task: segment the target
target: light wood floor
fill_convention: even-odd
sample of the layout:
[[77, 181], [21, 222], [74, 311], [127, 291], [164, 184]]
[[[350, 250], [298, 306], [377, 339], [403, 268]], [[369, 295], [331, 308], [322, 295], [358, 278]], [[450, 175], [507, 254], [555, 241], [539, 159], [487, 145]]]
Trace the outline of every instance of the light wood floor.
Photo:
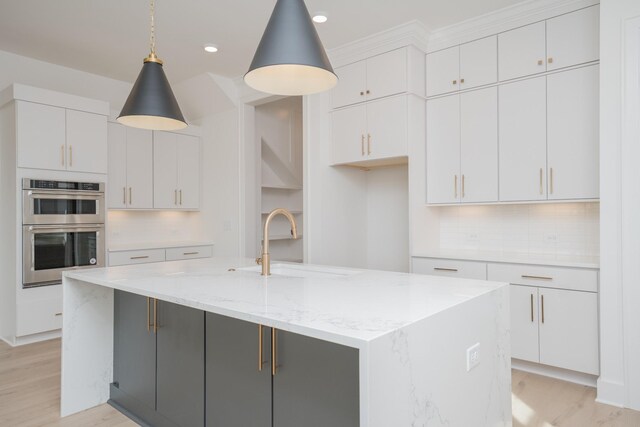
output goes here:
[[[44, 342], [13, 348], [0, 340], [0, 426], [5, 427], [23, 426], [28, 427], [50, 426], [73, 427], [102, 426], [137, 426], [109, 405], [103, 405], [63, 419], [59, 419], [60, 379], [60, 340], [51, 340]], [[513, 427], [550, 427], [554, 426], [571, 427], [640, 427], [640, 412], [633, 411], [595, 403], [595, 389], [513, 370]]]

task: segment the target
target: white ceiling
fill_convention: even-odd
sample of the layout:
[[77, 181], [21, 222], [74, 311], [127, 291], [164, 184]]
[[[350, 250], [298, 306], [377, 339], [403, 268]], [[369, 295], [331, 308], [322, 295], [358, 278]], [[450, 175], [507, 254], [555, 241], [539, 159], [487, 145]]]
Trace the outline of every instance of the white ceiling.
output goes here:
[[[148, 0], [0, 0], [0, 49], [26, 56], [130, 82], [135, 79], [148, 52], [149, 22]], [[156, 0], [156, 27], [158, 56], [165, 61], [165, 70], [171, 82], [178, 82], [205, 72], [211, 72], [230, 77], [242, 75], [246, 71], [276, 0]], [[422, 21], [428, 28], [435, 29], [517, 3], [522, 0], [305, 0], [310, 12], [323, 11], [329, 13], [329, 22], [316, 26], [326, 48], [331, 48], [415, 19]], [[215, 54], [205, 54], [202, 47], [206, 43], [218, 44], [220, 51]]]

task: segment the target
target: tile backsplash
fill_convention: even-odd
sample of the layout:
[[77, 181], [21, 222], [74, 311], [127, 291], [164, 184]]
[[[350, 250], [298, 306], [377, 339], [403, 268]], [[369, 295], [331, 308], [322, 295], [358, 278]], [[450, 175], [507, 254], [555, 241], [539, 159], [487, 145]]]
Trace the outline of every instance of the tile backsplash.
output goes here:
[[439, 215], [440, 232], [439, 245], [441, 250], [468, 250], [553, 255], [599, 256], [599, 202], [569, 203], [551, 204], [462, 206], [441, 207]]

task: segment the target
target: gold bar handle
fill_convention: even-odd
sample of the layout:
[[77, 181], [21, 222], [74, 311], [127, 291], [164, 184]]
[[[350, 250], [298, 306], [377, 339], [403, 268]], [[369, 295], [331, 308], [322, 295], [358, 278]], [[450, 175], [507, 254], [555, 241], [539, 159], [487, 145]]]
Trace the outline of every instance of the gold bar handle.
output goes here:
[[541, 295], [541, 321], [544, 325], [545, 321], [544, 302], [544, 295]]
[[73, 165], [73, 160], [72, 147], [70, 144], [69, 149], [69, 166], [72, 167]]
[[437, 271], [457, 272], [458, 272], [458, 269], [456, 268], [448, 268], [434, 267], [434, 270]]
[[129, 203], [131, 206], [132, 202], [132, 187], [129, 187]]
[[258, 371], [260, 372], [262, 371], [263, 363], [263, 325], [259, 324], [258, 327], [258, 332], [259, 336], [258, 343], [258, 351], [259, 355], [258, 360]]
[[53, 315], [57, 317], [62, 316], [63, 313], [61, 312], [57, 313], [56, 313]]
[[183, 204], [182, 193], [182, 189], [180, 189], [179, 192], [179, 204], [181, 205]]
[[151, 305], [149, 296], [148, 298], [147, 296], [147, 315], [146, 319], [147, 331], [150, 332], [151, 325], [150, 314], [151, 309], [150, 306]]
[[553, 194], [554, 188], [554, 181], [553, 168], [550, 168], [550, 193]]
[[370, 134], [368, 134], [367, 145], [368, 156], [369, 155], [371, 155], [371, 139], [372, 139]]
[[154, 321], [153, 326], [154, 334], [157, 334], [158, 326], [158, 300], [154, 298]]
[[179, 204], [177, 202], [177, 189], [175, 189], [174, 192], [174, 205], [175, 205]]
[[539, 190], [541, 196], [543, 193], [543, 170], [544, 169], [540, 168], [539, 173], [539, 186], [540, 184]]
[[365, 137], [363, 133], [361, 136], [361, 155], [364, 156], [365, 154], [365, 150], [364, 146], [365, 142]]
[[534, 322], [534, 314], [533, 301], [534, 297], [532, 293], [531, 295], [530, 302], [530, 310], [531, 322]]
[[192, 255], [196, 255], [200, 253], [198, 252], [184, 252], [183, 255], [185, 256]]
[[462, 178], [462, 198], [466, 197], [465, 196], [465, 176], [463, 173]]
[[274, 328], [272, 328], [271, 333], [271, 358], [272, 376], [275, 376], [277, 372], [277, 330]]
[[142, 259], [146, 259], [150, 257], [148, 256], [133, 256], [129, 258], [132, 260]]
[[456, 175], [454, 175], [454, 198], [457, 199], [458, 197], [458, 185], [457, 180], [458, 182], [458, 176]]
[[64, 145], [61, 145], [61, 165], [64, 166], [65, 166], [65, 156]]
[[524, 279], [528, 279], [543, 280], [553, 280], [553, 278], [552, 277], [544, 276], [525, 275], [524, 275], [520, 276]]
[[123, 205], [126, 205], [126, 187], [123, 187]]

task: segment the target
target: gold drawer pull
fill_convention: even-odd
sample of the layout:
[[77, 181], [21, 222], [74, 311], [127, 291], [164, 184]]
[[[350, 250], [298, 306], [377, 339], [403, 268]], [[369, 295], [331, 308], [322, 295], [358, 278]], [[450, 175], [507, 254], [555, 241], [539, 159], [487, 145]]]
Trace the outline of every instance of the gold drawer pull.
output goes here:
[[158, 300], [154, 298], [154, 317], [153, 326], [154, 334], [156, 334], [158, 329]]
[[198, 252], [184, 252], [183, 255], [185, 256], [192, 255], [196, 255], [200, 253]]
[[553, 278], [551, 277], [543, 276], [525, 275], [520, 276], [524, 279], [528, 279], [543, 280], [553, 280]]
[[63, 313], [61, 312], [57, 313], [55, 313], [56, 318], [58, 316], [62, 316]]
[[533, 299], [534, 298], [533, 294], [531, 294], [530, 303], [530, 311], [531, 321], [533, 324], [534, 320], [534, 316]]
[[541, 321], [544, 325], [545, 321], [545, 317], [544, 304], [544, 295], [541, 295]]
[[277, 372], [277, 330], [274, 328], [272, 328], [271, 333], [271, 350], [272, 376], [275, 376]]
[[437, 271], [457, 272], [458, 272], [458, 269], [456, 268], [450, 268], [434, 267], [434, 270]]
[[132, 260], [142, 259], [146, 259], [150, 257], [148, 256], [134, 256], [129, 258]]
[[151, 302], [150, 304], [150, 299], [151, 298], [147, 297], [147, 316], [146, 321], [147, 331], [150, 332], [151, 325], [150, 314], [151, 309], [150, 308]]
[[365, 138], [364, 134], [362, 135], [361, 136], [361, 155], [364, 156], [365, 154], [365, 147], [364, 149]]
[[258, 361], [258, 371], [260, 372], [262, 371], [263, 363], [263, 325], [259, 324], [258, 327], [259, 340], [258, 341], [258, 350], [259, 354]]

